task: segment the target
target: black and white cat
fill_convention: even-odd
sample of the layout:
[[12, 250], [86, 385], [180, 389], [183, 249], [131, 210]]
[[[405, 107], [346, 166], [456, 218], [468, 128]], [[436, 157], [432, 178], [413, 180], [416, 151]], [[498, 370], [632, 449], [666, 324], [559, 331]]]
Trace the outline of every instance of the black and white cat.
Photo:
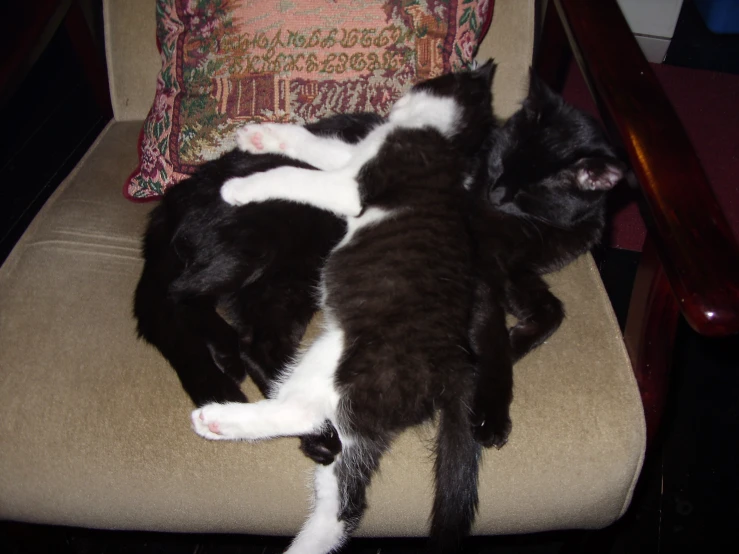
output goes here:
[[[305, 327], [317, 306], [312, 292], [323, 260], [347, 228], [338, 218], [304, 204], [276, 201], [232, 207], [220, 200], [219, 190], [225, 179], [285, 165], [306, 167], [304, 163], [264, 151], [280, 151], [322, 165], [302, 144], [302, 153], [295, 149], [296, 141], [271, 144], [262, 145], [259, 157], [236, 151], [203, 165], [196, 175], [171, 190], [153, 212], [144, 241], [145, 268], [137, 289], [134, 309], [141, 335], [157, 347], [173, 366], [187, 391], [198, 406], [211, 402], [247, 401], [237, 384], [249, 373], [264, 392], [296, 350]], [[591, 247], [602, 234], [605, 193], [625, 171], [595, 121], [569, 106], [532, 76], [531, 88], [522, 108], [502, 128], [489, 130], [491, 155], [480, 149], [477, 160], [489, 173], [480, 180], [468, 180], [468, 216], [477, 244], [475, 302], [470, 334], [479, 374], [473, 404], [474, 435], [483, 445], [502, 445], [507, 434], [507, 411], [511, 396], [511, 363], [544, 340], [561, 323], [563, 309], [538, 275], [561, 267]], [[336, 117], [308, 126], [311, 131], [354, 144], [382, 121], [375, 115], [361, 114]], [[342, 445], [329, 434], [303, 436], [302, 447], [317, 462], [329, 464]], [[502, 311], [515, 314], [519, 321], [511, 330], [506, 330]], [[244, 131], [239, 141], [248, 148], [252, 138]], [[322, 157], [330, 150], [317, 150]]]
[[[220, 197], [220, 189], [226, 179], [287, 165], [307, 167], [304, 163], [280, 155], [268, 154], [257, 156], [235, 150], [201, 166], [195, 174], [167, 191], [162, 200], [151, 212], [143, 243], [144, 268], [136, 290], [133, 306], [140, 336], [158, 348], [173, 366], [186, 392], [198, 406], [215, 401], [247, 401], [238, 384], [249, 374], [263, 392], [267, 391], [277, 372], [293, 355], [317, 306], [314, 292], [323, 260], [345, 233], [346, 224], [330, 213], [309, 206], [280, 201], [237, 207], [226, 204]], [[330, 134], [350, 143], [365, 135], [371, 126], [380, 122], [379, 115], [361, 114], [330, 118], [309, 126], [313, 132]]]
[[[235, 207], [222, 201], [219, 190], [226, 179], [286, 165], [308, 167], [283, 155], [265, 154], [257, 156], [235, 150], [202, 165], [194, 175], [168, 190], [159, 204], [152, 210], [143, 241], [144, 268], [135, 292], [133, 309], [140, 336], [157, 348], [172, 365], [184, 389], [198, 407], [210, 402], [247, 402], [239, 384], [249, 375], [265, 395], [279, 371], [296, 353], [309, 322], [319, 307], [315, 291], [323, 261], [345, 233], [347, 225], [332, 213], [305, 205], [278, 201]], [[312, 133], [332, 136], [348, 143], [356, 142], [384, 119], [375, 114], [365, 113], [330, 117], [306, 126]], [[330, 463], [342, 447], [334, 430], [328, 428], [320, 434], [301, 437], [301, 449], [317, 463]]]
[[207, 404], [192, 413], [192, 423], [197, 433], [209, 439], [250, 440], [315, 433], [329, 421], [338, 431], [343, 448], [332, 464], [316, 467], [314, 510], [288, 553], [328, 553], [339, 547], [358, 524], [366, 507], [366, 488], [383, 455], [399, 432], [440, 414], [436, 451], [436, 496], [430, 531], [441, 551], [449, 551], [470, 528], [477, 503], [477, 476], [480, 447], [473, 436], [468, 413], [476, 378], [468, 333], [474, 297], [473, 252], [465, 210], [468, 199], [463, 183], [469, 178], [466, 152], [478, 153], [487, 139], [493, 119], [490, 98], [491, 63], [471, 72], [448, 75], [417, 85], [395, 104], [387, 122], [376, 127], [340, 160], [339, 145], [331, 154], [337, 165], [326, 172], [288, 166], [226, 181], [220, 195], [230, 204], [245, 204], [281, 198], [329, 210], [346, 220], [347, 232], [328, 257], [321, 272], [320, 299], [326, 326], [317, 341], [279, 376], [267, 400], [254, 403]]
[[[508, 141], [500, 141], [490, 159], [491, 185], [465, 176], [460, 145], [477, 136], [471, 120], [459, 119], [460, 106], [446, 102], [475, 90], [459, 76], [419, 86], [395, 108], [388, 124], [379, 127], [355, 147], [331, 138], [317, 139], [295, 126], [259, 126], [245, 129], [240, 136], [240, 147], [257, 151], [281, 151], [328, 171], [323, 173], [286, 168], [227, 183], [221, 194], [232, 204], [284, 197], [316, 205], [348, 217], [348, 233], [330, 256], [324, 271], [322, 303], [330, 319], [324, 334], [276, 386], [270, 400], [251, 405], [206, 406], [192, 415], [197, 432], [209, 438], [250, 439], [314, 432], [328, 419], [339, 428], [345, 446], [335, 463], [316, 470], [317, 506], [292, 548], [292, 552], [324, 552], [339, 546], [364, 510], [364, 489], [386, 446], [399, 430], [432, 416], [434, 408], [442, 408], [437, 451], [437, 491], [431, 531], [444, 551], [470, 528], [476, 502], [477, 447], [468, 434], [466, 404], [472, 399], [477, 440], [498, 445], [505, 438], [512, 362], [538, 344], [558, 326], [564, 313], [538, 274], [560, 267], [589, 248], [599, 236], [603, 223], [603, 193], [621, 179], [624, 169], [594, 123], [569, 107], [534, 79], [523, 109], [504, 127]], [[448, 210], [442, 218], [450, 227], [439, 224], [440, 205], [463, 207], [474, 236], [481, 241], [477, 251], [462, 248], [464, 232]], [[421, 201], [427, 186], [439, 178], [447, 185], [430, 191], [459, 191], [464, 176], [474, 201], [471, 209], [457, 193], [438, 203]], [[507, 243], [520, 247], [549, 226], [556, 236], [532, 257], [524, 247], [509, 256], [499, 248]], [[456, 347], [462, 352], [468, 336], [449, 330], [460, 323], [466, 296], [471, 313], [471, 339], [476, 359], [451, 352]], [[420, 222], [428, 222], [447, 239], [456, 236], [458, 250], [452, 254], [449, 241], [435, 242]], [[552, 133], [539, 133], [543, 121], [560, 132], [560, 140], [572, 135], [580, 140], [551, 146]], [[436, 144], [428, 126], [455, 138], [448, 145]], [[520, 317], [508, 338], [504, 309]], [[536, 155], [540, 168], [525, 174], [533, 165], [527, 155]], [[431, 313], [452, 315], [433, 318], [417, 305], [426, 303]], [[457, 187], [448, 188], [450, 181], [449, 171], [456, 172]], [[500, 233], [499, 225], [514, 224], [510, 233]], [[457, 156], [444, 156], [454, 144]], [[499, 416], [496, 424], [488, 419], [493, 412]], [[480, 368], [479, 376], [472, 369], [474, 360]], [[469, 152], [481, 151], [479, 142]], [[528, 162], [518, 168], [517, 159]]]
[[[600, 238], [604, 227], [605, 194], [626, 175], [627, 171], [598, 125], [592, 118], [567, 104], [538, 79], [532, 70], [530, 77], [530, 89], [521, 109], [501, 128], [491, 129], [485, 148], [464, 153], [468, 160], [466, 186], [469, 192], [466, 211], [475, 245], [475, 299], [470, 331], [479, 376], [471, 416], [476, 439], [483, 445], [500, 447], [505, 444], [510, 427], [508, 411], [512, 393], [512, 364], [547, 339], [560, 325], [564, 317], [563, 306], [549, 290], [541, 275], [559, 269], [592, 248]], [[356, 152], [357, 145], [331, 133], [318, 135], [301, 126], [282, 124], [247, 125], [238, 131], [237, 142], [241, 150], [255, 154], [281, 153], [322, 170], [335, 170], [346, 164]], [[508, 331], [505, 326], [505, 313], [514, 314], [519, 321]], [[479, 137], [472, 140], [458, 140], [458, 144], [479, 144]]]

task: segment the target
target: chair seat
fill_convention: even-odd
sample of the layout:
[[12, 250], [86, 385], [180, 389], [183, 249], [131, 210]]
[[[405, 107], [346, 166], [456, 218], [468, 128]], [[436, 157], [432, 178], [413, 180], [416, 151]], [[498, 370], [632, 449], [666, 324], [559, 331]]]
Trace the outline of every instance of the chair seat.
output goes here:
[[[156, 350], [137, 339], [131, 310], [133, 292], [141, 271], [140, 239], [151, 205], [133, 204], [122, 197], [121, 186], [136, 163], [136, 142], [141, 122], [112, 123], [72, 174], [49, 201], [0, 270], [0, 519], [114, 529], [271, 534], [294, 534], [309, 510], [311, 463], [299, 452], [296, 438], [253, 443], [210, 442], [197, 437], [188, 426], [192, 407], [174, 372]], [[604, 527], [622, 514], [629, 502], [644, 456], [645, 436], [641, 402], [617, 324], [592, 259], [587, 255], [550, 279], [554, 293], [563, 300], [569, 317], [552, 339], [516, 366], [511, 441], [501, 450], [485, 451], [480, 483], [480, 508], [475, 530], [476, 534], [504, 534], [568, 528]], [[384, 460], [369, 493], [370, 508], [357, 534], [368, 536], [413, 536], [426, 534], [432, 491], [432, 465], [428, 447], [434, 431], [430, 425], [403, 433]]]

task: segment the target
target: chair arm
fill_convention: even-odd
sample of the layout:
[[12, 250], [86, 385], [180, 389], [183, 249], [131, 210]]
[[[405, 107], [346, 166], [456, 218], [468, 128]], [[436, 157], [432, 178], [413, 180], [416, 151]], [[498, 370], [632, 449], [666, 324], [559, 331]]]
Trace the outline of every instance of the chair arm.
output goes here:
[[724, 336], [739, 333], [739, 248], [683, 127], [644, 56], [615, 0], [588, 2], [577, 0], [551, 0], [549, 8], [556, 7], [571, 49], [595, 99], [602, 117], [614, 137], [620, 138], [640, 184], [648, 209], [647, 224], [671, 288], [685, 318], [696, 332], [709, 336]]

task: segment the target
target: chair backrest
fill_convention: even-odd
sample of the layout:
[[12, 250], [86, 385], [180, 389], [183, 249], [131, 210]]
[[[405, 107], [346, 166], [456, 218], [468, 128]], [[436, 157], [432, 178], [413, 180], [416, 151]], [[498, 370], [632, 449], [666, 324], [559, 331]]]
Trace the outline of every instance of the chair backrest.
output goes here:
[[495, 114], [500, 118], [507, 118], [520, 107], [520, 103], [526, 96], [528, 88], [528, 72], [533, 60], [533, 53], [535, 29], [535, 0], [495, 0], [493, 18], [489, 31], [480, 45], [477, 56], [479, 60], [492, 57], [498, 65], [493, 84], [494, 97], [493, 101]]
[[161, 66], [161, 60], [156, 45], [156, 19], [155, 14], [156, 0], [103, 0], [106, 50], [110, 91], [115, 120], [120, 121], [143, 120], [146, 116], [154, 98], [157, 74]]
[[[161, 59], [156, 46], [156, 0], [103, 0], [106, 46], [110, 90], [115, 119], [119, 121], [142, 120], [146, 117], [154, 97], [157, 73], [161, 65]], [[507, 117], [514, 111], [525, 94], [527, 83], [523, 80], [532, 61], [534, 37], [534, 0], [496, 0], [493, 20], [488, 34], [481, 44], [478, 57], [483, 58], [493, 57], [499, 65], [494, 84], [495, 112], [500, 117]]]

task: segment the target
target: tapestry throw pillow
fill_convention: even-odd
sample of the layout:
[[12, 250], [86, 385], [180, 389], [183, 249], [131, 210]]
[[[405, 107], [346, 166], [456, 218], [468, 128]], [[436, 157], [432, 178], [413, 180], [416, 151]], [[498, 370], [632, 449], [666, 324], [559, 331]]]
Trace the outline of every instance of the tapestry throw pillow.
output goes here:
[[216, 158], [235, 147], [234, 130], [247, 123], [268, 121], [306, 123], [332, 114], [371, 111], [385, 115], [396, 99], [416, 82], [468, 66], [492, 17], [493, 0], [156, 0], [157, 42], [162, 60], [154, 103], [145, 121], [139, 141], [139, 165], [127, 181], [124, 192], [131, 200], [146, 200], [158, 197], [170, 186], [192, 174], [200, 163]]

